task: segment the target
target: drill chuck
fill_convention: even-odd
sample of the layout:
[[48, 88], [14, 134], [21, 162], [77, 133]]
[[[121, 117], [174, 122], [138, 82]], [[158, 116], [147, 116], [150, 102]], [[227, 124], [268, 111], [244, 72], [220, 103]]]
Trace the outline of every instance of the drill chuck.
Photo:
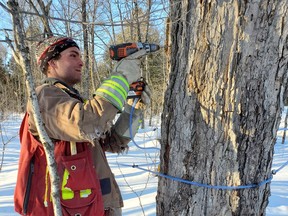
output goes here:
[[138, 42], [137, 45], [139, 49], [139, 50], [144, 49], [145, 49], [147, 53], [155, 52], [159, 50], [160, 48], [160, 46], [156, 44], [144, 43]]

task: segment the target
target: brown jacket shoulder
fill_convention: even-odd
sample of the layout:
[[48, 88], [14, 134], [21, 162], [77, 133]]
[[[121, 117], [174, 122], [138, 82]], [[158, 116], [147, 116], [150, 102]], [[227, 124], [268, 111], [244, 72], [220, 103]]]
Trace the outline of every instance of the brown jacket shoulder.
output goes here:
[[[96, 96], [89, 100], [81, 101], [81, 97], [63, 84], [52, 82], [47, 82], [36, 88], [36, 91], [38, 98], [40, 110], [45, 127], [50, 138], [59, 140], [76, 141], [90, 141], [96, 138], [99, 138], [109, 130], [112, 125], [112, 121], [117, 113], [118, 110], [110, 103], [98, 96]], [[29, 119], [30, 129], [33, 135], [37, 134], [36, 126], [32, 118]], [[32, 109], [31, 104], [28, 104], [27, 110], [31, 117], [32, 115]]]

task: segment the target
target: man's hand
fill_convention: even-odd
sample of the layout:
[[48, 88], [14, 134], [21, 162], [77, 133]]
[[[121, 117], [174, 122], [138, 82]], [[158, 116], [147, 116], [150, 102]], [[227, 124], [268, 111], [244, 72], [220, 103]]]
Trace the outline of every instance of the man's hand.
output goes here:
[[119, 62], [116, 65], [113, 70], [113, 73], [124, 75], [127, 80], [129, 84], [130, 84], [137, 81], [141, 76], [140, 61], [139, 57], [140, 58], [145, 55], [146, 55], [146, 50], [142, 49], [143, 50], [138, 51], [127, 57], [123, 59]]

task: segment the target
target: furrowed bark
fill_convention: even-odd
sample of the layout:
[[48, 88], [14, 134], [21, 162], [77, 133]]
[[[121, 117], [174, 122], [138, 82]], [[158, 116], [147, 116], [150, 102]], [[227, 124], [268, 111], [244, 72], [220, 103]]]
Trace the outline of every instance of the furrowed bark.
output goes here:
[[[264, 0], [250, 2], [246, 1], [184, 1], [171, 1], [171, 70], [169, 84], [165, 98], [164, 110], [162, 116], [161, 165], [160, 169], [162, 173], [192, 181], [210, 185], [234, 186], [256, 184], [270, 178], [274, 144], [283, 106], [283, 94], [286, 90], [287, 80], [288, 29], [287, 20], [287, 1], [279, 1], [275, 2]], [[157, 215], [264, 215], [270, 193], [270, 184], [265, 184], [260, 187], [236, 190], [221, 190], [192, 186], [163, 178], [159, 178], [157, 201]]]

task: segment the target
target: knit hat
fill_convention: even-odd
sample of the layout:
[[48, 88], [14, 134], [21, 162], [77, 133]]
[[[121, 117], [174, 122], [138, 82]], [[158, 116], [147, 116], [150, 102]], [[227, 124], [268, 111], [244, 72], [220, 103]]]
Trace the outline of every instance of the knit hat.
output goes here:
[[75, 41], [71, 38], [65, 37], [58, 37], [52, 36], [52, 37], [42, 40], [44, 41], [39, 42], [36, 48], [37, 62], [39, 66], [42, 73], [45, 73], [47, 69], [48, 64], [48, 60], [49, 61], [56, 56], [66, 49], [72, 47], [77, 47], [79, 50], [79, 47]]

